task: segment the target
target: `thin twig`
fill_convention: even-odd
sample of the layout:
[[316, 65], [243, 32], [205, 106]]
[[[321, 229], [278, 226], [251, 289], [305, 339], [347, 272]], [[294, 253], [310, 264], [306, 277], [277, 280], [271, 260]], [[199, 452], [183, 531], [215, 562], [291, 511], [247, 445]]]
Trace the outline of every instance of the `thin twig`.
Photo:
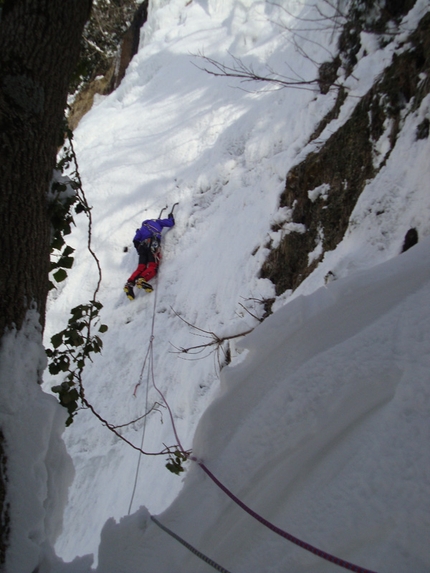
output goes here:
[[180, 447], [176, 445], [172, 446], [165, 447], [165, 449], [159, 452], [147, 452], [145, 451], [128, 440], [117, 431], [116, 427], [111, 424], [100, 415], [95, 409], [87, 400], [84, 395], [83, 388], [80, 382], [80, 387], [81, 391], [80, 396], [81, 400], [102, 423], [120, 439], [126, 443], [131, 447], [139, 452], [144, 455], [153, 456], [165, 455], [173, 452]]
[[158, 408], [158, 406], [165, 408], [165, 406], [159, 402], [155, 402], [151, 408], [151, 409], [147, 411], [144, 415], [141, 416], [136, 419], [124, 424], [112, 426], [115, 429], [123, 428], [133, 424], [139, 421], [149, 415], [152, 411], [156, 411], [160, 413], [161, 417], [163, 415], [162, 414]]
[[203, 333], [212, 339], [211, 341], [203, 344], [191, 346], [187, 348], [183, 347], [177, 347], [171, 343], [172, 346], [177, 349], [177, 354], [187, 354], [191, 353], [196, 354], [202, 353], [204, 349], [216, 346], [215, 349], [219, 349], [223, 342], [237, 338], [243, 337], [253, 331], [254, 327], [237, 334], [224, 336], [217, 336], [214, 332], [205, 330], [189, 322], [181, 316], [171, 307], [171, 308], [175, 315], [191, 328]]
[[306, 86], [311, 86], [319, 84], [317, 79], [306, 81], [304, 80], [282, 79], [282, 76], [275, 77], [263, 76], [255, 73], [251, 66], [247, 66], [240, 60], [232, 56], [235, 61], [235, 65], [229, 66], [211, 58], [200, 54], [196, 56], [202, 59], [215, 69], [197, 66], [196, 67], [207, 73], [216, 77], [230, 77], [239, 79], [243, 82], [249, 82], [253, 81], [260, 82], [268, 82], [277, 84], [283, 87], [296, 88], [304, 88]]
[[252, 313], [251, 312], [248, 308], [247, 308], [241, 303], [239, 303], [239, 307], [240, 305], [247, 313], [258, 321], [261, 322], [263, 321], [263, 319], [258, 317]]

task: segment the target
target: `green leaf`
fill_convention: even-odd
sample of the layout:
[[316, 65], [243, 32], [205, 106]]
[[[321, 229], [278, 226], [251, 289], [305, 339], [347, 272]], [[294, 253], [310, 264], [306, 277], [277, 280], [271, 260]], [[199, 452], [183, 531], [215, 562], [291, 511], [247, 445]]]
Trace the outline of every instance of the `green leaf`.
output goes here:
[[101, 340], [98, 336], [94, 336], [93, 341], [93, 351], [97, 353], [101, 352], [101, 350], [103, 346], [103, 344]]
[[56, 358], [55, 361], [50, 363], [48, 368], [50, 373], [50, 374], [55, 375], [59, 374], [61, 372], [65, 372], [69, 369], [70, 363], [70, 359], [66, 356], [62, 355], [62, 356]]
[[84, 338], [80, 335], [78, 330], [72, 330], [68, 331], [65, 337], [67, 343], [75, 347], [80, 346], [84, 343]]
[[52, 344], [54, 348], [58, 348], [63, 342], [63, 337], [64, 331], [63, 331], [56, 334], [51, 337], [51, 344]]
[[54, 279], [58, 282], [60, 282], [64, 281], [67, 277], [68, 276], [66, 271], [65, 270], [61, 268], [53, 274]]
[[77, 401], [79, 397], [79, 395], [76, 389], [72, 388], [72, 389], [66, 392], [61, 392], [61, 402], [62, 404], [67, 406], [69, 410], [73, 411], [76, 410], [77, 406]]
[[[58, 366], [57, 364], [51, 363], [48, 368], [50, 374], [55, 375], [59, 374], [59, 373], [61, 370]], [[57, 391], [55, 390], [54, 390], [52, 391]], [[57, 388], [56, 386], [55, 388]]]
[[184, 468], [181, 466], [174, 463], [173, 460], [170, 460], [170, 461], [166, 463], [166, 468], [170, 471], [176, 475], [180, 476], [180, 473], [184, 471]]
[[75, 249], [68, 245], [67, 245], [64, 250], [62, 254], [62, 256], [66, 257], [72, 254], [75, 250]]
[[72, 316], [72, 318], [69, 322], [73, 320], [73, 321], [77, 321], [80, 318], [86, 314], [86, 306], [82, 305], [78, 305], [80, 306], [75, 307], [70, 311]]
[[100, 324], [99, 331], [100, 333], [104, 333], [108, 330], [108, 326], [104, 324], [102, 324], [101, 326]]
[[86, 344], [83, 350], [83, 354], [84, 356], [89, 358], [90, 353], [94, 351], [93, 344], [90, 342]]
[[69, 329], [72, 330], [77, 331], [81, 331], [86, 327], [88, 326], [88, 322], [85, 320], [81, 320], [83, 321], [77, 321], [73, 322], [69, 321]]
[[65, 242], [61, 234], [57, 234], [54, 239], [51, 243], [51, 249], [54, 250], [60, 250], [61, 248], [65, 243]]
[[70, 360], [68, 356], [64, 355], [63, 355], [61, 356], [60, 356], [57, 363], [61, 371], [65, 371], [64, 372], [68, 370], [70, 365]]
[[57, 264], [58, 267], [67, 268], [69, 269], [72, 268], [74, 262], [74, 258], [72, 257], [66, 257], [62, 256], [59, 260]]
[[71, 222], [67, 221], [65, 221], [64, 226], [62, 230], [63, 235], [67, 235], [71, 233], [71, 223], [74, 223], [74, 221], [72, 217]]
[[52, 185], [52, 190], [56, 191], [59, 193], [63, 192], [67, 190], [67, 186], [63, 183], [61, 183], [57, 181], [54, 181]]

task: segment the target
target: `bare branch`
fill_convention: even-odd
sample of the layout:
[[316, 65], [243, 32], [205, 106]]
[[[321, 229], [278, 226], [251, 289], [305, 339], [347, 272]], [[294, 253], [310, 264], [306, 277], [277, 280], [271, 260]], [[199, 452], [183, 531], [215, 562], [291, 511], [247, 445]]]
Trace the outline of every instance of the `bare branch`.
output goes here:
[[195, 65], [200, 69], [211, 75], [218, 77], [228, 77], [240, 79], [243, 82], [254, 82], [274, 83], [284, 88], [307, 89], [311, 86], [318, 85], [318, 79], [308, 80], [298, 80], [277, 74], [274, 78], [272, 75], [262, 76], [254, 72], [252, 66], [245, 65], [243, 61], [231, 55], [235, 65], [230, 66], [198, 53], [197, 57], [205, 61], [208, 66], [202, 67]]
[[141, 416], [136, 419], [124, 424], [112, 426], [115, 429], [126, 427], [135, 423], [139, 421], [144, 418], [151, 413], [151, 412], [156, 411], [160, 413], [162, 420], [162, 414], [159, 409], [158, 407], [163, 407], [163, 408], [167, 407], [158, 402], [155, 402], [151, 408], [151, 409], [147, 411], [144, 415]]
[[170, 307], [174, 314], [186, 324], [190, 327], [212, 337], [216, 337], [216, 336], [213, 332], [202, 329], [196, 326], [189, 322], [185, 319], [172, 307]]
[[333, 32], [346, 22], [347, 18], [338, 8], [326, 0], [326, 4], [334, 11], [333, 15], [325, 14], [322, 10], [319, 5], [314, 5], [313, 7], [319, 15], [320, 17], [307, 18], [294, 15], [286, 8], [276, 3], [269, 3], [273, 6], [276, 6], [290, 18], [294, 19], [295, 21], [315, 24], [319, 24], [317, 26], [309, 27], [303, 27], [289, 26], [282, 22], [270, 21], [274, 24], [294, 35], [298, 32], [302, 32], [330, 30], [331, 25], [333, 28]]
[[116, 426], [113, 425], [103, 418], [88, 401], [85, 397], [83, 386], [80, 380], [80, 398], [83, 404], [112, 432], [121, 440], [137, 451], [144, 455], [152, 456], [156, 456], [169, 454], [177, 450], [179, 447], [178, 445], [170, 446], [165, 446], [164, 450], [157, 452], [147, 452], [135, 445], [119, 433]]
[[[203, 349], [208, 349], [213, 348], [212, 352], [218, 351], [222, 346], [223, 343], [233, 339], [242, 337], [251, 332], [255, 328], [253, 327], [238, 334], [223, 336], [217, 336], [214, 332], [205, 330], [192, 324], [181, 316], [171, 307], [171, 308], [175, 315], [191, 328], [203, 333], [208, 336], [205, 337], [212, 339], [208, 342], [203, 344], [191, 346], [186, 348], [182, 347], [177, 347], [172, 344], [173, 347], [177, 350], [177, 354], [193, 354], [191, 355], [199, 354], [205, 350]], [[199, 358], [200, 359], [204, 358], [207, 356]]]
[[239, 303], [239, 307], [240, 306], [251, 316], [258, 321], [261, 322], [263, 321], [263, 319], [258, 317], [255, 315], [241, 303]]

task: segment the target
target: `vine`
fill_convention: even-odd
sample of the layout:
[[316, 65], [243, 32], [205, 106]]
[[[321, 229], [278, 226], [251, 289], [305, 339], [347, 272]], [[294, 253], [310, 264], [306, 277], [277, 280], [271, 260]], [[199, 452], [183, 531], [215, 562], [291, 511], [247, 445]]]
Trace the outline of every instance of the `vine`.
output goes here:
[[[51, 222], [51, 262], [50, 269], [52, 276], [56, 283], [64, 281], [67, 277], [67, 269], [72, 268], [74, 260], [72, 256], [74, 249], [65, 243], [64, 236], [71, 234], [71, 227], [74, 223], [72, 208], [75, 203], [78, 203], [74, 212], [79, 213], [79, 197], [78, 191], [79, 187], [79, 181], [74, 177], [65, 176], [64, 173], [69, 167], [73, 159], [70, 146], [64, 145], [61, 158], [56, 165], [52, 182], [48, 195], [48, 209]], [[49, 290], [56, 288], [55, 284], [50, 279]], [[66, 132], [70, 141], [73, 136], [71, 132]]]
[[[61, 160], [58, 162], [50, 192], [49, 203], [52, 225], [51, 255], [53, 259], [51, 263], [52, 277], [58, 284], [67, 278], [67, 270], [72, 268], [74, 260], [72, 256], [74, 249], [65, 243], [64, 236], [71, 232], [71, 226], [74, 222], [72, 211], [72, 205], [76, 214], [84, 212], [88, 218], [88, 233], [87, 248], [96, 263], [98, 274], [98, 281], [91, 300], [86, 304], [82, 304], [73, 308], [66, 328], [50, 337], [52, 347], [45, 350], [49, 360], [48, 368], [51, 375], [57, 375], [62, 372], [66, 374], [62, 383], [51, 388], [53, 392], [58, 394], [60, 403], [67, 409], [69, 415], [66, 421], [66, 426], [70, 426], [79, 407], [79, 403], [91, 411], [98, 420], [120, 439], [142, 454], [151, 456], [168, 455], [166, 467], [177, 475], [184, 471], [183, 464], [192, 453], [184, 451], [180, 445], [164, 446], [163, 450], [156, 452], [147, 452], [132, 443], [120, 433], [119, 429], [140, 420], [154, 411], [158, 411], [162, 404], [157, 402], [142, 416], [132, 422], [116, 426], [104, 418], [86, 398], [82, 375], [87, 359], [91, 360], [91, 354], [101, 352], [103, 343], [99, 335], [109, 330], [106, 324], [100, 324], [99, 314], [103, 306], [97, 298], [102, 279], [101, 265], [92, 247], [92, 214], [83, 189], [76, 155], [73, 144], [73, 133], [66, 127], [65, 132], [68, 144], [63, 147]], [[56, 288], [55, 284], [51, 281], [51, 288]], [[66, 169], [69, 176], [62, 175]]]
[[[71, 232], [71, 226], [74, 222], [72, 211], [72, 205], [76, 214], [83, 212], [88, 216], [88, 235], [87, 248], [96, 263], [98, 274], [98, 281], [91, 300], [86, 304], [82, 304], [73, 308], [66, 328], [50, 337], [52, 347], [45, 350], [49, 360], [48, 368], [51, 375], [57, 375], [62, 372], [66, 374], [62, 383], [51, 388], [53, 392], [58, 394], [60, 403], [67, 409], [69, 415], [66, 421], [66, 427], [72, 423], [80, 404], [92, 412], [95, 417], [120, 439], [142, 454], [151, 456], [168, 455], [166, 469], [179, 476], [184, 470], [183, 465], [191, 455], [191, 451], [185, 451], [180, 445], [164, 446], [163, 450], [156, 452], [147, 452], [132, 443], [120, 433], [119, 429], [145, 417], [154, 411], [158, 411], [161, 404], [157, 402], [142, 416], [132, 422], [116, 426], [105, 419], [86, 398], [82, 375], [87, 359], [91, 360], [91, 354], [101, 352], [103, 343], [99, 335], [109, 330], [106, 324], [100, 324], [99, 314], [103, 306], [97, 298], [102, 279], [101, 265], [92, 247], [92, 214], [83, 189], [76, 155], [73, 144], [73, 135], [70, 129], [65, 129], [68, 145], [63, 147], [61, 159], [57, 165], [54, 180], [51, 186], [49, 201], [51, 214], [52, 228], [51, 255], [53, 259], [51, 263], [52, 277], [58, 284], [67, 278], [67, 270], [72, 268], [74, 260], [72, 256], [74, 249], [65, 243], [64, 236]], [[66, 169], [69, 177], [62, 175]], [[51, 281], [51, 288], [57, 288]]]
[[165, 467], [172, 473], [179, 476], [182, 472], [186, 471], [182, 464], [187, 461], [191, 455], [191, 451], [183, 452], [177, 449], [169, 452], [169, 456]]
[[[52, 391], [58, 394], [60, 403], [70, 412], [65, 425], [70, 425], [78, 407], [79, 398], [84, 402], [84, 392], [82, 384], [82, 373], [87, 359], [91, 360], [91, 353], [101, 353], [103, 343], [99, 335], [109, 330], [106, 324], [100, 324], [99, 313], [103, 306], [97, 298], [102, 278], [100, 263], [91, 246], [92, 232], [92, 214], [83, 189], [76, 155], [73, 144], [73, 135], [70, 129], [66, 128], [67, 145], [63, 147], [62, 156], [57, 165], [50, 191], [49, 202], [52, 225], [51, 256], [51, 267], [52, 277], [58, 284], [67, 278], [67, 270], [72, 268], [74, 260], [72, 256], [74, 249], [65, 243], [64, 236], [71, 233], [71, 227], [74, 222], [72, 211], [72, 205], [76, 214], [85, 213], [88, 219], [88, 238], [87, 247], [97, 266], [98, 280], [92, 299], [86, 304], [82, 304], [73, 308], [66, 328], [51, 337], [52, 348], [45, 350], [49, 360], [48, 370], [53, 376], [63, 372], [67, 375], [61, 384], [52, 387]], [[55, 284], [50, 280], [50, 288], [56, 288]], [[93, 334], [94, 327], [98, 327], [97, 333]], [[67, 178], [62, 174], [67, 170]]]

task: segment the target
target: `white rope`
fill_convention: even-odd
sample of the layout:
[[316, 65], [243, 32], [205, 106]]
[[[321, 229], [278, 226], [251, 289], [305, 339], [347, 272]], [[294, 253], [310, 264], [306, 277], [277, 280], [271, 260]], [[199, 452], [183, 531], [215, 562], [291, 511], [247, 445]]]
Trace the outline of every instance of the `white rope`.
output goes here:
[[[147, 375], [145, 402], [145, 413], [148, 413], [148, 403], [149, 387], [151, 371], [153, 375], [153, 346], [155, 323], [155, 317], [158, 289], [158, 288], [155, 289], [154, 298], [153, 313], [151, 327], [151, 334], [146, 355], [144, 360], [138, 384], [136, 385], [135, 392], [138, 385], [140, 385], [147, 360], [149, 356], [149, 363]], [[131, 497], [128, 511], [128, 515], [130, 515], [132, 506], [134, 500], [140, 468], [140, 466], [142, 455], [142, 451], [140, 451], [138, 457], [138, 461], [135, 476], [134, 484]], [[145, 414], [140, 449], [143, 450], [144, 436], [145, 436], [147, 416]]]
[[[138, 460], [135, 477], [133, 489], [131, 497], [128, 511], [128, 515], [130, 515], [133, 502], [136, 490], [139, 472], [141, 459], [143, 453], [140, 451], [138, 456]], [[145, 413], [148, 411], [148, 404], [149, 382], [149, 369], [148, 372], [146, 388]], [[146, 423], [147, 417], [145, 414], [140, 449], [141, 450], [143, 449], [144, 438], [146, 429]]]

